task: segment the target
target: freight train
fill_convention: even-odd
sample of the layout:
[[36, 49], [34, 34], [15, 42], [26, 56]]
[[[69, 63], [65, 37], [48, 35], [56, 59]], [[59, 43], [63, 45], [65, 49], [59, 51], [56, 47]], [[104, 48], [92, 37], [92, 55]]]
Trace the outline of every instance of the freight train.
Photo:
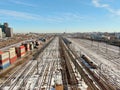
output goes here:
[[89, 68], [96, 69], [97, 69], [97, 65], [95, 65], [90, 59], [89, 60], [87, 56], [83, 55], [80, 57], [86, 62], [83, 62], [88, 64], [86, 64]]
[[29, 53], [30, 49], [32, 52], [33, 49], [38, 47], [42, 42], [40, 41], [28, 41], [30, 42], [23, 43], [19, 46], [12, 47], [7, 50], [3, 51], [0, 51], [0, 69], [4, 69], [8, 67], [15, 62], [16, 62], [17, 58], [21, 58], [25, 56], [28, 51]]
[[65, 38], [62, 38], [66, 45], [73, 43], [72, 42]]

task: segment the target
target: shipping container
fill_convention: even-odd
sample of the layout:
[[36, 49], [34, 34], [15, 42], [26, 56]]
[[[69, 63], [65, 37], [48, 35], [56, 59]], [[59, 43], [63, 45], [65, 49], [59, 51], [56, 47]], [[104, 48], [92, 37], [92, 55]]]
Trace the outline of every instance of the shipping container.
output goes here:
[[21, 44], [25, 46], [25, 50], [28, 51], [30, 51], [30, 44], [28, 43], [23, 43], [25, 44]]
[[40, 41], [34, 41], [36, 42], [36, 46], [39, 46], [40, 45]]
[[63, 87], [63, 85], [56, 85], [55, 88], [55, 90], [64, 90]]
[[12, 58], [10, 58], [10, 64], [12, 64], [17, 60], [17, 56], [16, 56]]
[[10, 66], [10, 63], [7, 63], [3, 65], [0, 64], [0, 69], [4, 69]]
[[23, 46], [16, 47], [16, 52], [18, 57], [21, 57], [25, 56], [26, 51], [25, 50], [25, 46], [21, 45]]
[[9, 54], [10, 64], [14, 63], [16, 61], [17, 57], [16, 50], [15, 52], [15, 47], [13, 47], [8, 50], [6, 51], [10, 53]]
[[9, 52], [0, 52], [0, 69], [5, 69], [6, 68], [10, 65], [9, 56]]
[[0, 52], [0, 60], [3, 60], [9, 58], [9, 52]]
[[34, 48], [33, 44], [31, 42], [30, 44], [30, 50], [33, 50]]
[[8, 61], [10, 59], [8, 58], [7, 58], [3, 60], [0, 60], [1, 65], [2, 64]]
[[7, 60], [3, 62], [1, 61], [0, 60], [0, 65], [4, 65], [8, 63], [10, 63], [8, 58]]

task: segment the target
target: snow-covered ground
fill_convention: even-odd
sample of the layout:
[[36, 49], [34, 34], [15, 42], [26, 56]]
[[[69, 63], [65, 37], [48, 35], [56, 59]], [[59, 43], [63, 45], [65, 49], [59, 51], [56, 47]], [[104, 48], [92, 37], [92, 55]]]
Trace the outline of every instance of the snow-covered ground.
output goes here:
[[[102, 75], [106, 77], [109, 83], [113, 84], [115, 86], [120, 86], [120, 62], [119, 47], [114, 46], [110, 45], [107, 45], [107, 51], [106, 48], [106, 43], [101, 43], [103, 42], [99, 43], [94, 41], [92, 44], [92, 41], [88, 40], [80, 39], [67, 38], [72, 42], [71, 47], [72, 48], [74, 48], [80, 56], [80, 51], [83, 54], [87, 55], [91, 60], [92, 61], [98, 65], [100, 68], [100, 66], [102, 67], [101, 70]], [[95, 72], [99, 74], [100, 72], [100, 70], [98, 70]]]

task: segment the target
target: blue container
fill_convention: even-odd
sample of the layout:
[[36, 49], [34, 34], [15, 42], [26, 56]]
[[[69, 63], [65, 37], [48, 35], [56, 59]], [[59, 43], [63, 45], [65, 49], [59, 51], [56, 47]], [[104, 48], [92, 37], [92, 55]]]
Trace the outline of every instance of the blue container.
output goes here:
[[3, 65], [0, 65], [0, 69], [4, 69], [10, 66], [10, 63], [7, 63]]

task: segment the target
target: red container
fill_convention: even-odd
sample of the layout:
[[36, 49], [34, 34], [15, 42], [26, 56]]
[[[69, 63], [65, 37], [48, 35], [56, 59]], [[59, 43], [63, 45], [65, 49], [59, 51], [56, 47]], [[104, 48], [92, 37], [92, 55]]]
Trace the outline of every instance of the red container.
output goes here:
[[19, 47], [16, 47], [16, 52], [18, 57], [23, 57], [25, 55], [26, 51], [25, 50], [25, 46], [23, 45]]
[[16, 56], [12, 58], [10, 58], [10, 64], [12, 64], [17, 60], [17, 56]]
[[1, 65], [2, 64], [8, 61], [10, 59], [8, 58], [7, 58], [3, 60], [0, 60]]
[[28, 43], [24, 43], [26, 44], [22, 44], [25, 46], [25, 50], [28, 51], [30, 51], [30, 44]]
[[17, 57], [15, 49], [15, 47], [12, 47], [14, 48], [9, 48], [11, 49], [7, 50], [9, 53], [10, 64], [12, 64], [16, 61]]

